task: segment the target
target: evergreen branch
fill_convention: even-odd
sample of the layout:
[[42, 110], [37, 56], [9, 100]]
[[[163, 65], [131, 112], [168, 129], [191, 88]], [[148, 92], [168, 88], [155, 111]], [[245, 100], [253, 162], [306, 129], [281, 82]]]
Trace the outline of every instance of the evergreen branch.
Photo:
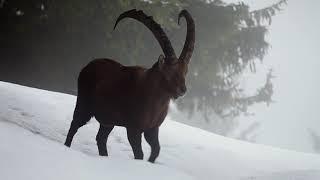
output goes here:
[[283, 9], [281, 8], [283, 5], [287, 5], [288, 0], [280, 0], [280, 1], [270, 6], [257, 10], [251, 11], [250, 13], [252, 17], [254, 17], [255, 20], [258, 25], [260, 25], [263, 20], [267, 20], [269, 24], [269, 26], [272, 22], [272, 18], [270, 18], [276, 14], [276, 11], [280, 11]]

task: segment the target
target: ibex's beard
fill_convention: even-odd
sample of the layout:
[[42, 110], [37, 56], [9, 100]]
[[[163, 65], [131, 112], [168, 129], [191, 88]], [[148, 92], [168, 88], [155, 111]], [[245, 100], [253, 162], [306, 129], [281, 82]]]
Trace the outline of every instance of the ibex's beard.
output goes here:
[[173, 95], [173, 99], [175, 100], [179, 98], [184, 96], [186, 94], [182, 93], [184, 94], [179, 94]]
[[173, 99], [176, 99], [185, 95], [185, 92], [179, 91], [173, 94]]
[[173, 99], [175, 100], [180, 97], [179, 95], [175, 94], [174, 96], [173, 94]]

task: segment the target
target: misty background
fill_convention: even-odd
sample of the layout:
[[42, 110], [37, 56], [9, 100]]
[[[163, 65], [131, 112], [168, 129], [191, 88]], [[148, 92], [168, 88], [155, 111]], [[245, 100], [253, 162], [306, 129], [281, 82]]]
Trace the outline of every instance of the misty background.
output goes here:
[[318, 7], [320, 3], [316, 1], [280, 0], [269, 1], [265, 0], [227, 1], [178, 0], [168, 1], [155, 0], [145, 1], [132, 0], [116, 1], [107, 1], [71, 0], [67, 2], [40, 0], [25, 1], [9, 0], [0, 0], [0, 20], [1, 26], [0, 35], [1, 45], [0, 80], [55, 91], [77, 95], [76, 82], [78, 74], [82, 67], [95, 58], [112, 58], [126, 65], [141, 65], [150, 67], [162, 52], [155, 39], [149, 31], [139, 23], [128, 20], [119, 24], [116, 30], [112, 31], [114, 23], [120, 13], [133, 8], [141, 9], [156, 20], [165, 30], [171, 40], [176, 53], [179, 54], [183, 46], [186, 30], [185, 23], [177, 24], [177, 14], [183, 7], [189, 10], [196, 22], [196, 45], [188, 73], [188, 92], [185, 97], [174, 102], [170, 112], [175, 120], [219, 134], [248, 141], [306, 152], [320, 152], [320, 133], [317, 110], [320, 98], [319, 94], [318, 73], [319, 63], [317, 54], [320, 28]]
[[[287, 5], [278, 15], [274, 17], [268, 33], [267, 38], [271, 46], [263, 64], [259, 68], [259, 72], [266, 71], [266, 68], [273, 67], [275, 78], [273, 79], [274, 91], [273, 98], [275, 102], [267, 108], [260, 105], [254, 106], [250, 110], [256, 114], [252, 117], [240, 117], [239, 121], [259, 122], [259, 127], [257, 127], [255, 134], [256, 136], [255, 141], [261, 143], [284, 148], [307, 152], [320, 152], [320, 123], [319, 118], [320, 96], [320, 86], [319, 81], [320, 73], [319, 69], [320, 65], [319, 57], [318, 53], [320, 49], [319, 43], [320, 21], [317, 20], [320, 16], [318, 9], [320, 2], [310, 0], [306, 1], [290, 0]], [[248, 0], [247, 3], [254, 8], [259, 8], [269, 5], [270, 1], [259, 0], [257, 1]], [[261, 82], [261, 78], [255, 77], [246, 81], [246, 86], [249, 90], [252, 84]], [[242, 126], [246, 127], [245, 122]]]

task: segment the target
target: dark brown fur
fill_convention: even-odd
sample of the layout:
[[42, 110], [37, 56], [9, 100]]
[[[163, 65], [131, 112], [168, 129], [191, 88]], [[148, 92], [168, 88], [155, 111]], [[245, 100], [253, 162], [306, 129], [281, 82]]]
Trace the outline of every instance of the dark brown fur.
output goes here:
[[[163, 120], [161, 117], [166, 115], [171, 95], [165, 88], [161, 82], [164, 80], [160, 72], [155, 69], [147, 69], [137, 66], [124, 66], [112, 60], [106, 59], [99, 59], [93, 61], [82, 70], [79, 77], [79, 96], [89, 99], [83, 100], [92, 107], [92, 113], [101, 124], [105, 126], [110, 126], [112, 125], [139, 128], [144, 130], [159, 126]], [[82, 79], [86, 79], [87, 77], [90, 81], [85, 81], [82, 85]], [[83, 95], [80, 90], [84, 90]], [[90, 82], [90, 86], [86, 83]]]
[[[121, 126], [126, 127], [129, 141], [134, 153], [135, 159], [143, 159], [143, 154], [141, 144], [141, 136], [143, 132], [146, 140], [150, 144], [151, 148], [150, 162], [154, 162], [160, 151], [160, 147], [158, 137], [159, 127], [162, 123], [167, 115], [170, 99], [177, 98], [186, 92], [185, 77], [188, 67], [188, 60], [176, 58], [172, 48], [165, 57], [161, 55], [156, 63], [149, 69], [138, 66], [124, 66], [114, 60], [108, 59], [97, 59], [92, 61], [85, 67], [81, 70], [78, 80], [78, 96], [73, 118], [66, 140], [65, 145], [70, 147], [73, 137], [79, 128], [84, 125], [93, 117], [101, 124], [96, 138], [99, 152], [99, 154], [104, 156], [108, 155], [106, 147], [107, 138], [114, 126]], [[127, 17], [132, 16], [143, 22], [152, 23], [149, 19], [145, 20], [145, 14], [133, 10], [123, 13]], [[153, 29], [156, 37], [163, 38], [164, 31], [161, 36], [157, 36], [156, 31], [162, 31], [158, 29]], [[118, 19], [123, 19], [122, 14]], [[166, 38], [167, 43], [171, 43]], [[162, 47], [167, 48], [166, 44]], [[190, 49], [189, 45], [186, 49]], [[193, 43], [191, 48], [193, 49]]]

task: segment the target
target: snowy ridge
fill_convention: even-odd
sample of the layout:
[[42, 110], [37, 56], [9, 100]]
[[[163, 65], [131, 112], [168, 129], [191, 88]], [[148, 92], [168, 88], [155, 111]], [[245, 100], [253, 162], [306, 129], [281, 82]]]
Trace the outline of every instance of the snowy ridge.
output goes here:
[[[155, 164], [148, 163], [146, 160], [142, 161], [133, 160], [131, 148], [127, 140], [124, 128], [115, 128], [110, 135], [108, 142], [109, 157], [99, 158], [96, 145], [95, 138], [98, 128], [98, 123], [93, 119], [76, 134], [71, 149], [64, 147], [63, 143], [71, 121], [76, 98], [74, 96], [26, 87], [8, 83], [0, 82], [0, 137], [1, 141], [0, 148], [0, 179], [110, 179], [195, 179], [204, 180], [208, 179], [227, 180], [248, 180], [252, 179], [261, 180], [269, 179], [280, 180], [320, 180], [320, 155], [297, 152], [244, 142], [220, 136], [173, 121], [168, 117], [160, 129], [160, 138], [161, 150], [160, 155]], [[145, 159], [149, 154], [149, 147], [143, 140], [143, 147], [145, 154]]]

